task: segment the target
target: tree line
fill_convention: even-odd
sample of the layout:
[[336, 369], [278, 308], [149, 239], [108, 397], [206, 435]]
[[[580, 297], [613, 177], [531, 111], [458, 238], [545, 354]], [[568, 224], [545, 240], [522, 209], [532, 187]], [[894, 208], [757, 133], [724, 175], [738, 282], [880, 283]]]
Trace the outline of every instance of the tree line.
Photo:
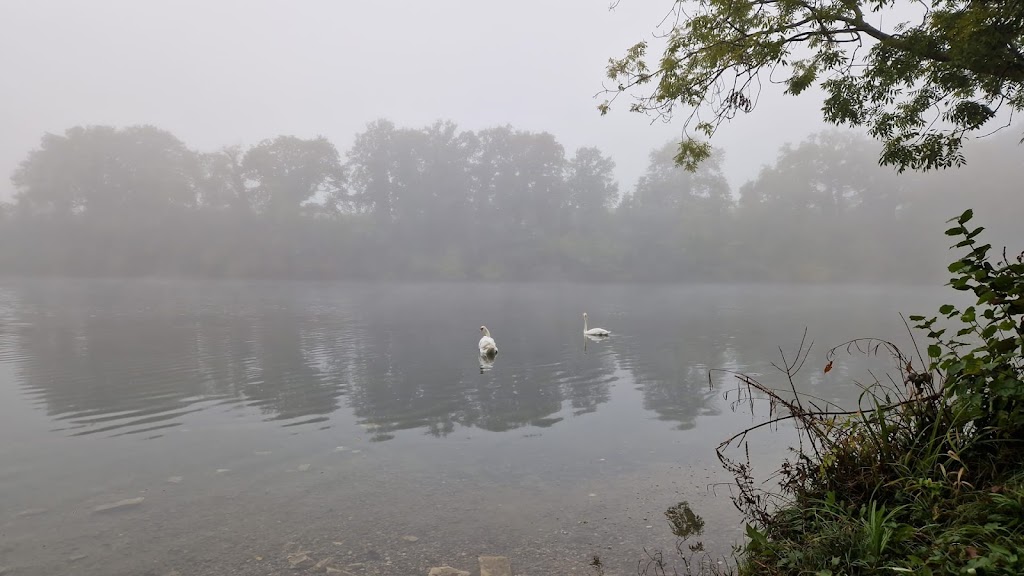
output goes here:
[[376, 280], [801, 281], [825, 282], [926, 281], [941, 278], [945, 253], [940, 224], [959, 208], [957, 193], [970, 188], [972, 203], [994, 227], [1019, 240], [1015, 218], [1023, 207], [1012, 191], [1022, 175], [1012, 139], [996, 137], [979, 145], [974, 167], [954, 175], [902, 174], [878, 165], [876, 144], [851, 132], [828, 131], [781, 149], [776, 160], [738, 190], [732, 190], [722, 168], [723, 152], [717, 151], [693, 173], [676, 166], [677, 145], [669, 144], [651, 152], [648, 168], [629, 193], [620, 193], [613, 160], [596, 148], [584, 147], [568, 153], [553, 135], [505, 126], [470, 132], [444, 120], [422, 128], [402, 128], [384, 119], [369, 123], [343, 156], [328, 139], [281, 136], [250, 146], [204, 152], [191, 149], [171, 133], [153, 126], [86, 126], [44, 136], [11, 176], [17, 195], [0, 211], [0, 273], [24, 275], [263, 277]]

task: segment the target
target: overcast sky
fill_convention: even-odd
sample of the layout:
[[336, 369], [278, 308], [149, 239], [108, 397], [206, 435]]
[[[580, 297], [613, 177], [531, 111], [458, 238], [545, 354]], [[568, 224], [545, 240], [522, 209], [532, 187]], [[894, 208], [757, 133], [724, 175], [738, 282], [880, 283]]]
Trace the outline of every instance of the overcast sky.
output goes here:
[[[645, 167], [650, 149], [680, 135], [681, 125], [650, 124], [649, 118], [627, 112], [624, 104], [602, 119], [596, 110], [606, 61], [637, 41], [649, 37], [671, 6], [671, 0], [624, 0], [612, 11], [607, 0], [432, 1], [252, 0], [3, 0], [0, 4], [0, 127], [0, 194], [10, 193], [9, 174], [46, 131], [59, 133], [76, 124], [152, 124], [171, 131], [191, 147], [209, 151], [228, 144], [250, 144], [281, 134], [326, 135], [344, 152], [368, 122], [384, 116], [401, 125], [417, 127], [445, 118], [473, 130], [504, 124], [555, 134], [570, 154], [578, 146], [597, 146], [616, 160], [621, 188], [628, 191]], [[773, 160], [780, 144], [798, 141], [821, 127], [819, 99], [783, 97], [775, 90], [763, 95], [759, 110], [724, 127], [714, 143], [726, 151], [726, 170], [734, 188], [756, 175], [760, 166]]]

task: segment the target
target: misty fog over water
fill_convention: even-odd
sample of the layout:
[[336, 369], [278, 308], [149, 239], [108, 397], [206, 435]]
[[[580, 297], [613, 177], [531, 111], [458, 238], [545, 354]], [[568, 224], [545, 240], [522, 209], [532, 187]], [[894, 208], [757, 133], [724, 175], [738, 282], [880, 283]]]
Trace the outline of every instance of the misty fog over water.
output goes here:
[[[710, 390], [707, 370], [714, 367], [771, 375], [776, 345], [795, 346], [805, 325], [823, 343], [900, 329], [896, 308], [918, 310], [943, 299], [940, 291], [917, 288], [580, 285], [576, 284], [365, 284], [48, 279], [4, 283], [0, 292], [0, 409], [3, 560], [15, 573], [168, 574], [274, 573], [288, 568], [287, 553], [294, 545], [362, 574], [411, 574], [444, 564], [472, 570], [477, 554], [507, 554], [522, 573], [564, 573], [600, 555], [607, 568], [632, 571], [644, 546], [671, 549], [675, 541], [662, 513], [684, 499], [707, 519], [706, 546], [723, 554], [740, 534], [728, 495], [708, 486], [726, 480], [712, 449], [751, 417], [721, 396], [735, 384], [723, 375]], [[849, 380], [879, 366], [857, 357], [841, 360], [827, 377], [816, 364], [801, 374], [800, 386], [817, 396], [849, 404], [860, 392]], [[482, 367], [476, 349], [477, 325], [489, 324], [500, 351], [492, 366]], [[582, 337], [581, 309], [614, 333], [607, 341]], [[784, 452], [769, 440], [757, 453], [768, 460]], [[123, 510], [95, 511], [128, 500]]]
[[[930, 314], [950, 300], [946, 220], [971, 207], [988, 243], [1018, 253], [1024, 246], [1019, 123], [965, 145], [966, 168], [904, 175], [878, 165], [879, 145], [859, 132], [825, 127], [819, 109], [766, 84], [757, 113], [720, 129], [712, 157], [692, 173], [675, 165], [680, 127], [625, 113], [601, 117], [596, 109], [606, 62], [663, 23], [666, 4], [659, 0], [490, 3], [303, 1], [52, 2], [0, 4], [0, 120], [0, 556], [0, 575], [186, 576], [341, 572], [348, 576], [423, 574], [444, 564], [476, 574], [478, 555], [507, 556], [516, 574], [595, 574], [594, 557], [609, 575], [634, 573], [648, 551], [677, 549], [665, 511], [685, 501], [707, 522], [701, 539], [710, 555], [728, 555], [743, 532], [715, 446], [768, 413], [735, 402], [733, 371], [783, 385], [772, 365], [807, 333], [815, 345], [794, 385], [819, 400], [856, 408], [861, 383], [902, 368], [870, 355], [841, 355], [824, 371], [826, 349], [855, 338], [880, 337], [912, 349], [901, 314]], [[751, 444], [751, 460], [766, 475], [776, 469], [793, 431], [785, 424]], [[483, 325], [495, 339], [496, 358], [478, 353]], [[585, 337], [582, 313], [610, 338]]]

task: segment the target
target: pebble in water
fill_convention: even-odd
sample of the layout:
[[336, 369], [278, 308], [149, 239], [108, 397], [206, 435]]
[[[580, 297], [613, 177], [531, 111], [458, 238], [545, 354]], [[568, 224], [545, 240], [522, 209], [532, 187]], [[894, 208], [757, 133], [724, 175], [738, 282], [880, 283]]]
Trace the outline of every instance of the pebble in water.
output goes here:
[[115, 502], [98, 506], [93, 509], [93, 512], [105, 512], [134, 506], [140, 504], [144, 501], [144, 497], [137, 497], [135, 498], [125, 499]]
[[303, 552], [299, 552], [288, 555], [287, 560], [293, 569], [301, 569], [310, 567], [316, 564], [316, 561], [309, 557], [307, 553]]
[[20, 518], [34, 516], [46, 513], [49, 509], [41, 508], [33, 508], [24, 510], [16, 514], [16, 517]]
[[432, 567], [427, 576], [470, 576], [470, 572], [456, 569], [448, 566]]

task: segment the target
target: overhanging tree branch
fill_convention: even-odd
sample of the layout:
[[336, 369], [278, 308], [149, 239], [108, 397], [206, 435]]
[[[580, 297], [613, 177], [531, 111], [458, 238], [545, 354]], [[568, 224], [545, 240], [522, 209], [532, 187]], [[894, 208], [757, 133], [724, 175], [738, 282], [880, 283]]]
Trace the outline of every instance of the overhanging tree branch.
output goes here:
[[[827, 93], [824, 111], [829, 122], [867, 127], [886, 144], [882, 162], [903, 168], [939, 168], [963, 162], [959, 150], [963, 137], [991, 120], [1002, 103], [1012, 112], [1024, 106], [1024, 61], [1019, 47], [1024, 45], [1024, 4], [1013, 0], [992, 0], [982, 3], [965, 0], [952, 0], [926, 10], [921, 23], [902, 23], [887, 31], [867, 21], [862, 3], [851, 0], [701, 0], [691, 15], [676, 7], [680, 20], [673, 26], [660, 60], [649, 66], [645, 58], [648, 43], [640, 42], [622, 58], [609, 61], [608, 74], [617, 88], [605, 91], [612, 96], [600, 107], [603, 114], [621, 93], [635, 91], [656, 78], [653, 91], [635, 100], [630, 109], [668, 119], [677, 103], [696, 109], [683, 124], [686, 130], [694, 120], [698, 131], [710, 138], [722, 122], [753, 109], [749, 81], [763, 69], [788, 70], [787, 93], [798, 94], [815, 84]], [[688, 136], [679, 159], [690, 167], [703, 150]], [[942, 124], [931, 126], [921, 111], [937, 106]], [[699, 108], [711, 108], [711, 122], [699, 120]], [[867, 38], [875, 42], [866, 54], [858, 51]], [[729, 77], [746, 80], [729, 83]]]

